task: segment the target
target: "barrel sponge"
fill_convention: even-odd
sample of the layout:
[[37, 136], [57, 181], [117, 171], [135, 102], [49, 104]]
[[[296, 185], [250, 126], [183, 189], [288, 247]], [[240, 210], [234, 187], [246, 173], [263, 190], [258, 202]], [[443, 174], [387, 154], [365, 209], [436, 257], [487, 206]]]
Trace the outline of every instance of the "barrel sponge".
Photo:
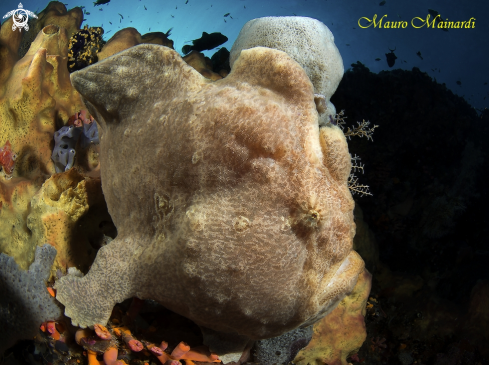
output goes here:
[[62, 316], [62, 311], [55, 299], [47, 292], [46, 283], [50, 274], [50, 270], [56, 255], [56, 249], [48, 244], [36, 248], [35, 259], [28, 271], [21, 270], [13, 258], [3, 253], [0, 254], [0, 321], [2, 328], [0, 332], [0, 356], [7, 349], [15, 344], [16, 340], [27, 339], [33, 339], [39, 332], [39, 328], [43, 321], [56, 320]]
[[108, 208], [118, 233], [115, 239], [100, 249], [88, 273], [81, 278], [68, 275], [56, 281], [57, 296], [74, 325], [85, 327], [107, 322], [115, 304], [131, 297], [156, 300], [167, 308], [189, 318], [201, 327], [222, 333], [256, 339], [275, 337], [296, 328], [310, 325], [332, 311], [353, 288], [364, 266], [363, 260], [351, 249], [356, 226], [353, 220], [354, 202], [346, 183], [351, 166], [345, 137], [337, 126], [319, 128], [312, 84], [301, 66], [283, 51], [262, 47], [243, 50], [228, 76], [216, 82], [205, 78], [184, 62], [178, 53], [164, 46], [142, 44], [116, 54], [70, 75], [73, 85], [81, 94], [89, 111], [99, 124], [102, 187]]
[[307, 17], [291, 16], [293, 17], [266, 17], [249, 20], [242, 28], [230, 51], [230, 62], [231, 68], [242, 50], [260, 46], [282, 50], [302, 66], [314, 86], [314, 92], [324, 96], [327, 108], [326, 113], [322, 113], [319, 123], [323, 126], [329, 119], [329, 115], [334, 115], [336, 111], [330, 99], [336, 90], [344, 74], [344, 68], [342, 58], [334, 42], [334, 36], [327, 26], [318, 20]]

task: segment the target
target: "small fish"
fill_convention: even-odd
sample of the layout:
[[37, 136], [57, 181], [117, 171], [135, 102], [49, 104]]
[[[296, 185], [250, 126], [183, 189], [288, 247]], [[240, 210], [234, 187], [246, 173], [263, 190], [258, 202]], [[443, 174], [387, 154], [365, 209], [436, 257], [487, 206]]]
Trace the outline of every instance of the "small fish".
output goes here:
[[461, 86], [462, 82], [461, 84], [461, 81], [456, 81], [456, 84], [460, 86]]
[[190, 0], [186, 0], [185, 4], [188, 4], [188, 1]]
[[232, 19], [234, 18], [232, 16], [228, 16]]
[[99, 8], [99, 11], [103, 11], [103, 8]]
[[120, 18], [120, 22], [121, 24], [121, 20]]
[[228, 17], [230, 14], [231, 13], [228, 13], [224, 14], [224, 17]]
[[224, 19], [223, 19], [226, 24], [228, 22]]
[[84, 18], [83, 21], [87, 21], [88, 20]]
[[387, 3], [386, 2], [385, 0], [383, 2], [382, 0], [379, 4], [379, 6], [383, 6]]
[[119, 13], [117, 14], [120, 15], [121, 19], [124, 19], [123, 15]]
[[109, 24], [111, 24], [112, 26], [112, 24], [109, 20]]
[[146, 6], [144, 6], [144, 9], [147, 10]]
[[104, 34], [107, 34], [109, 33], [113, 30], [109, 30], [109, 31]]
[[90, 12], [85, 12], [86, 15], [90, 15]]
[[94, 2], [94, 6], [105, 4], [109, 3], [111, 1], [109, 0], [97, 0]]
[[244, 6], [244, 9], [246, 9], [246, 6]]
[[291, 13], [295, 16], [297, 16], [297, 14], [295, 13]]
[[164, 33], [166, 37], [169, 37], [171, 34], [171, 30], [172, 32], [173, 27], [171, 28], [165, 33]]
[[394, 53], [395, 49], [393, 50], [392, 51], [389, 47], [390, 53], [385, 54], [388, 66], [391, 67], [393, 67], [397, 58], [397, 57]]
[[380, 58], [376, 58], [375, 61], [380, 61], [382, 59]]
[[346, 44], [346, 46], [350, 46], [350, 44]]
[[177, 9], [177, 6], [174, 8]]
[[420, 51], [419, 50], [416, 54], [423, 60], [423, 58]]
[[226, 42], [228, 38], [219, 32], [215, 32], [210, 34], [203, 32], [201, 38], [192, 40], [192, 45], [184, 45], [181, 51], [185, 54], [187, 54], [194, 50], [195, 51], [200, 52], [206, 50], [211, 50], [221, 45]]
[[174, 18], [174, 15], [171, 15], [172, 18]]
[[69, 4], [68, 3], [64, 3], [64, 5], [68, 6]]
[[150, 26], [148, 30], [151, 31], [151, 27]]

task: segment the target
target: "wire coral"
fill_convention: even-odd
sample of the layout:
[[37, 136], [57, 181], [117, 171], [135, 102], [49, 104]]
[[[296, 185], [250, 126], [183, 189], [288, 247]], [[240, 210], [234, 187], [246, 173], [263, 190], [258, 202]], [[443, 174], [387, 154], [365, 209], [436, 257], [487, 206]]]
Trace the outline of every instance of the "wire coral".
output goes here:
[[70, 72], [74, 72], [98, 61], [97, 53], [100, 52], [105, 43], [102, 38], [104, 31], [102, 27], [90, 27], [86, 26], [77, 32], [70, 38], [68, 56], [68, 68]]

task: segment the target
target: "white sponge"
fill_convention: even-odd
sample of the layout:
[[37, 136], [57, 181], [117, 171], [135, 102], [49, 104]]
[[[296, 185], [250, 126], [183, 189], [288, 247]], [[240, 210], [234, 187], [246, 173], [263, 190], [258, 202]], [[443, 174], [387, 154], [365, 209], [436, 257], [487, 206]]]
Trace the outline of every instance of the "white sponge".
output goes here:
[[241, 30], [230, 52], [230, 62], [231, 68], [242, 50], [261, 46], [281, 50], [285, 52], [302, 66], [314, 86], [315, 93], [323, 95], [327, 110], [320, 112], [320, 125], [329, 121], [329, 115], [334, 116], [336, 111], [330, 100], [343, 76], [344, 68], [341, 56], [334, 42], [334, 36], [326, 25], [315, 19], [307, 17], [264, 17], [248, 21]]

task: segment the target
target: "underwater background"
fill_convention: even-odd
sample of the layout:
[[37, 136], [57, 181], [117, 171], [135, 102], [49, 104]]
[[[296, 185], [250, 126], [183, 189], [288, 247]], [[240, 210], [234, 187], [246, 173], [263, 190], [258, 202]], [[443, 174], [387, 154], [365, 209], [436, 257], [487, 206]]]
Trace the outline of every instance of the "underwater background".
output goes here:
[[[142, 35], [153, 32], [163, 32], [183, 57], [182, 47], [195, 45], [204, 32], [224, 35], [228, 41], [198, 51], [210, 59], [222, 46], [230, 50], [242, 27], [251, 19], [269, 16], [297, 16], [314, 18], [324, 23], [331, 31], [344, 64], [345, 74], [331, 99], [341, 120], [351, 129], [366, 120], [377, 127], [370, 138], [347, 138], [350, 155], [361, 157], [363, 172], [358, 174], [360, 184], [368, 186], [368, 193], [354, 194], [356, 234], [353, 244], [372, 276], [371, 290], [365, 286], [351, 320], [341, 313], [337, 326], [295, 333], [286, 338], [255, 344], [245, 362], [260, 364], [288, 363], [305, 364], [489, 364], [489, 269], [487, 168], [489, 121], [489, 73], [487, 69], [489, 54], [489, 4], [485, 1], [415, 1], [305, 0], [291, 1], [111, 0], [102, 5], [87, 1], [63, 0], [67, 10], [83, 6], [83, 26], [103, 28], [104, 43], [121, 29], [133, 27]], [[92, 344], [75, 345], [62, 336], [75, 338], [75, 330], [67, 323], [52, 331], [62, 335], [56, 339], [50, 331], [53, 325], [47, 320], [35, 336], [19, 337], [20, 341], [5, 348], [0, 364], [33, 364], [92, 363], [86, 351]], [[183, 339], [193, 348], [201, 344], [200, 332], [192, 322], [152, 303], [127, 300], [113, 310], [112, 324], [123, 323], [139, 335], [138, 329], [156, 331], [176, 349]], [[91, 181], [86, 188], [90, 208], [84, 211], [77, 237], [97, 226], [77, 248], [65, 249], [63, 263], [74, 264], [86, 274], [98, 250], [116, 237], [116, 230], [104, 204], [93, 201], [103, 201], [101, 187]], [[34, 248], [18, 248], [24, 234], [31, 242], [37, 237], [27, 216], [43, 209], [39, 201], [33, 199], [19, 218], [11, 219], [3, 203], [0, 251], [13, 257], [23, 271], [39, 259]], [[84, 126], [79, 144], [75, 143], [79, 159], [86, 158], [92, 165], [79, 176], [73, 171], [53, 183], [53, 190], [78, 187], [84, 176], [97, 177], [96, 162], [91, 161], [92, 145], [98, 143], [93, 122], [77, 105], [68, 117]], [[30, 199], [47, 178], [34, 177], [37, 166], [29, 170], [20, 153], [19, 167], [9, 182], [2, 175], [2, 196], [10, 195], [12, 183], [28, 177], [34, 184], [23, 192]], [[473, 27], [458, 29], [416, 29], [411, 22], [416, 17], [423, 19], [438, 12], [445, 21], [472, 21]], [[0, 300], [0, 338], [7, 343], [12, 326], [5, 292]], [[133, 355], [123, 332], [114, 334], [127, 352], [120, 351], [119, 358], [131, 364], [162, 363]], [[53, 273], [44, 270], [23, 279], [50, 286], [67, 272]], [[407, 21], [407, 27], [399, 29], [366, 27], [374, 15], [390, 22]], [[48, 6], [49, 2], [25, 1], [22, 7], [38, 14]], [[17, 2], [1, 1], [1, 16], [19, 7]], [[74, 138], [67, 134], [52, 134], [50, 148], [55, 150], [63, 137]], [[69, 121], [59, 117], [56, 122], [57, 132]], [[38, 252], [46, 261], [54, 260], [52, 252]], [[13, 267], [13, 262], [2, 258], [3, 269]], [[345, 299], [341, 304], [352, 309], [356, 302]], [[68, 160], [63, 164], [56, 166], [56, 172], [63, 172]], [[43, 308], [45, 312], [57, 313], [58, 308]], [[0, 136], [1, 147], [10, 137]], [[35, 151], [36, 138], [28, 140]], [[211, 71], [221, 75], [219, 65]], [[8, 66], [0, 63], [0, 74]], [[127, 312], [134, 315], [127, 324]]]

